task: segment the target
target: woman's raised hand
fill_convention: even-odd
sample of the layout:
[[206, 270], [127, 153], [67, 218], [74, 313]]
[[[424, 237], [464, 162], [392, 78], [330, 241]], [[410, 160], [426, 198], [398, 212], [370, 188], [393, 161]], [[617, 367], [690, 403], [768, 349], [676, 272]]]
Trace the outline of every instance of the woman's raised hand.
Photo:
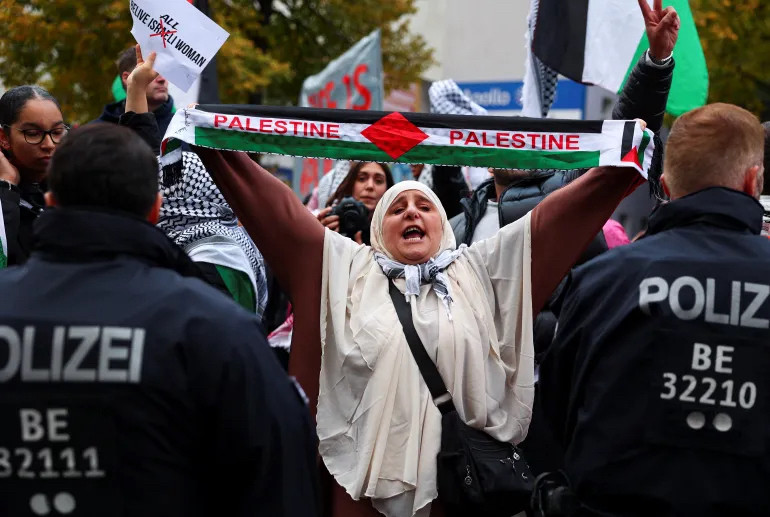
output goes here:
[[145, 113], [149, 111], [146, 96], [146, 89], [150, 83], [158, 77], [159, 73], [153, 68], [156, 57], [156, 53], [152, 52], [144, 62], [140, 46], [138, 43], [135, 47], [136, 51], [137, 65], [126, 80], [126, 94], [127, 92], [125, 112]]
[[145, 88], [154, 80], [158, 77], [159, 73], [153, 69], [154, 63], [157, 56], [156, 52], [151, 52], [146, 61], [143, 58], [141, 49], [139, 43], [135, 47], [137, 64], [133, 71], [130, 74], [127, 79], [128, 88], [133, 84], [141, 88]]

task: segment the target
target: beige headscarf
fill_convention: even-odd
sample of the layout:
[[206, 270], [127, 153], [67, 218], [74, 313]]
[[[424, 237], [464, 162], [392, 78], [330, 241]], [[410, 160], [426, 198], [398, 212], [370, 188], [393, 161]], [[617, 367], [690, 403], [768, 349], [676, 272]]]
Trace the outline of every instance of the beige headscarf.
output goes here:
[[389, 258], [393, 260], [393, 255], [387, 249], [382, 231], [384, 217], [389, 207], [401, 193], [410, 190], [417, 190], [424, 194], [430, 199], [440, 212], [443, 231], [441, 243], [437, 254], [445, 250], [453, 250], [457, 247], [452, 229], [443, 206], [438, 198], [432, 190], [420, 182], [410, 180], [397, 183], [387, 190], [376, 206], [372, 219], [370, 230], [371, 246], [374, 250], [384, 254]]
[[[388, 292], [388, 279], [374, 259], [374, 248], [391, 257], [382, 238], [382, 222], [389, 205], [405, 190], [416, 189], [426, 194], [441, 212], [444, 231], [439, 251], [455, 250], [454, 238], [441, 204], [431, 190], [416, 182], [402, 182], [389, 189], [380, 201], [372, 218], [372, 248], [360, 245], [328, 229], [325, 234], [321, 310], [322, 361], [318, 413], [319, 450], [328, 469], [354, 499], [371, 498], [374, 507], [389, 517], [427, 516], [436, 495], [436, 457], [440, 447], [441, 419], [408, 347]], [[525, 438], [531, 415], [534, 379], [530, 263], [530, 215], [503, 228], [494, 238], [473, 244], [457, 257], [445, 270], [452, 293], [451, 321], [431, 285], [420, 285], [419, 295], [411, 299], [414, 326], [429, 354], [436, 363], [460, 416], [471, 426], [485, 431], [496, 439], [517, 443]], [[402, 292], [406, 289], [403, 278], [394, 281]]]

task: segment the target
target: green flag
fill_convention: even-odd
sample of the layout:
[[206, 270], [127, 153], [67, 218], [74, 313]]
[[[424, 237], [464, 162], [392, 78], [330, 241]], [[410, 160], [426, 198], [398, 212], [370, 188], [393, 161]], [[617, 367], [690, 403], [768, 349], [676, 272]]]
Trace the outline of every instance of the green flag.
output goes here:
[[[708, 72], [705, 58], [701, 45], [694, 19], [687, 0], [667, 0], [664, 4], [673, 6], [679, 15], [681, 22], [680, 32], [675, 49], [675, 59], [676, 63], [672, 87], [669, 96], [666, 111], [671, 114], [677, 116], [696, 108], [705, 105], [708, 94]], [[645, 31], [642, 31], [640, 43], [626, 73], [626, 79], [644, 51], [649, 48], [649, 42]]]

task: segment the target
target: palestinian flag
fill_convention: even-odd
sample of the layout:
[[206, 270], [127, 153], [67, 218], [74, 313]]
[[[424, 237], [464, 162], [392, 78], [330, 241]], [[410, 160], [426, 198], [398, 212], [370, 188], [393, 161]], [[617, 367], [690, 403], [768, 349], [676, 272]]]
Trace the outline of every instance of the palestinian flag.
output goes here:
[[[644, 24], [644, 19], [637, 2], [633, 0], [537, 0], [532, 8], [535, 14], [531, 51], [544, 65], [573, 80], [587, 84], [599, 85], [613, 92], [620, 92], [628, 76], [639, 59], [649, 46]], [[673, 83], [668, 100], [667, 111], [676, 116], [705, 104], [708, 92], [708, 72], [694, 20], [687, 0], [665, 0], [664, 5], [674, 7], [680, 17], [681, 25], [674, 53], [676, 61]]]
[[264, 106], [202, 105], [195, 109], [180, 110], [174, 115], [163, 142], [161, 164], [165, 166], [180, 160], [179, 141], [210, 148], [318, 158], [523, 169], [577, 169], [598, 166], [633, 166], [646, 178], [653, 151], [652, 134], [635, 121], [586, 121], [414, 113], [408, 113]]

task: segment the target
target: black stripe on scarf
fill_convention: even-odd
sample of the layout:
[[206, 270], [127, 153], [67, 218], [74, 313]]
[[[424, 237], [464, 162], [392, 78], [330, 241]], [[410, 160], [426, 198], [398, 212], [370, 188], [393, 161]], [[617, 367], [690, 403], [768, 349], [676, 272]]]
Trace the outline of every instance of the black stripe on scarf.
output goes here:
[[532, 48], [533, 53], [545, 64], [565, 76], [578, 82], [583, 82], [583, 74], [585, 59], [585, 49], [588, 11], [588, 0], [540, 0]]
[[[464, 115], [450, 115], [419, 113], [400, 113], [408, 120], [417, 126], [425, 128], [518, 131], [529, 131], [547, 133], [602, 133], [603, 121], [562, 120], [516, 117], [499, 117]], [[253, 105], [198, 105], [198, 110], [214, 113], [259, 117], [299, 119], [320, 122], [339, 122], [371, 125], [392, 112], [347, 110]]]

